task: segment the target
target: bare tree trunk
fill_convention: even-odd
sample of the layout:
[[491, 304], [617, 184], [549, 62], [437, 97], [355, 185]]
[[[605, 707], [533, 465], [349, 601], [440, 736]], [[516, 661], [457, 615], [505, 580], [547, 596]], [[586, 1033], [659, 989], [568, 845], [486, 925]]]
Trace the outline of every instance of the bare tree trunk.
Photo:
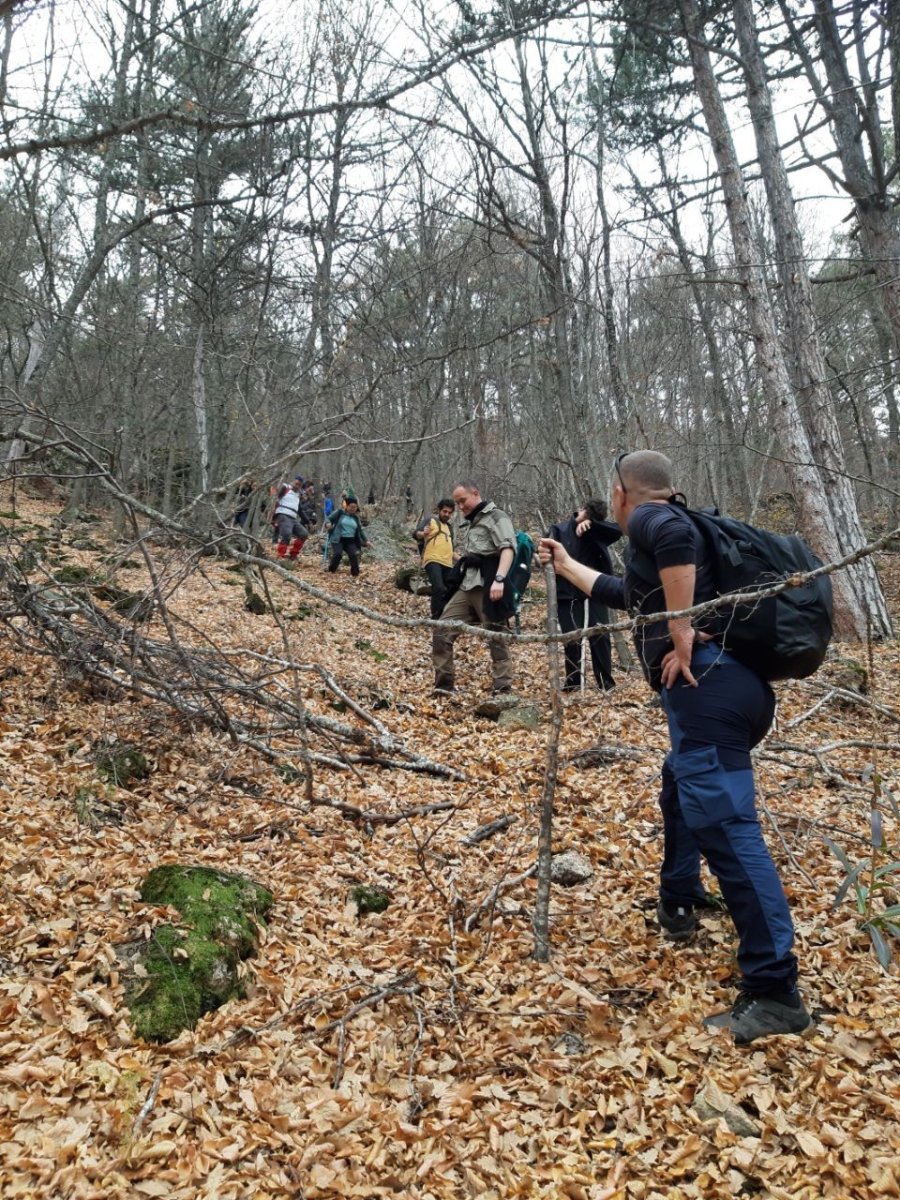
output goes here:
[[[764, 276], [754, 247], [744, 182], [710, 56], [703, 41], [697, 0], [678, 0], [688, 43], [695, 81], [719, 171], [736, 262], [737, 273], [743, 287], [761, 382], [787, 458], [786, 466], [798, 508], [800, 528], [807, 540], [827, 562], [841, 558], [841, 545], [822, 480], [796, 400], [782, 350]], [[838, 637], [859, 638], [865, 637], [865, 615], [860, 609], [856, 593], [843, 573], [834, 574], [835, 626]]]
[[[827, 371], [818, 334], [805, 255], [788, 178], [777, 140], [770, 95], [750, 0], [733, 0], [733, 10], [745, 77], [747, 96], [776, 244], [779, 276], [798, 377], [797, 383], [802, 401], [801, 409], [829, 503], [834, 528], [842, 556], [865, 545], [867, 539], [860, 523], [855, 491], [847, 475], [841, 436], [826, 378]], [[872, 556], [867, 556], [844, 573], [840, 582], [850, 584], [855, 594], [853, 633], [860, 641], [866, 637], [867, 622], [872, 636], [878, 639], [891, 636], [891, 620]]]
[[[815, 58], [787, 0], [778, 0], [791, 40], [791, 45], [801, 61], [815, 97], [827, 115], [841, 165], [842, 178], [826, 166], [826, 175], [852, 197], [863, 251], [876, 276], [880, 296], [892, 330], [895, 363], [900, 361], [900, 272], [896, 269], [900, 258], [900, 239], [894, 202], [887, 189], [893, 174], [887, 167], [883, 132], [873, 82], [865, 76], [859, 86], [850, 75], [845, 49], [832, 0], [815, 0], [812, 21], [827, 82], [827, 91], [818, 78]], [[886, 73], [891, 80], [892, 126], [896, 140], [900, 123], [900, 6], [894, 1], [886, 5], [890, 16], [887, 25], [891, 67]], [[858, 14], [860, 0], [854, 0], [850, 7]], [[864, 63], [864, 49], [860, 47], [859, 64]], [[894, 159], [899, 152], [895, 140]]]
[[201, 492], [206, 493], [209, 487], [210, 453], [207, 414], [204, 363], [204, 324], [201, 322], [197, 330], [192, 376], [192, 395], [197, 441]]
[[[551, 879], [553, 809], [558, 770], [559, 742], [563, 713], [561, 694], [560, 646], [548, 641], [547, 648], [551, 694], [551, 723], [548, 741], [544, 783], [541, 800], [538, 850], [537, 891], [533, 923], [535, 935], [533, 957], [537, 962], [548, 962], [550, 955], [549, 928], [549, 906]], [[547, 599], [546, 632], [551, 635], [559, 632], [557, 591], [555, 573], [551, 562], [544, 570]]]

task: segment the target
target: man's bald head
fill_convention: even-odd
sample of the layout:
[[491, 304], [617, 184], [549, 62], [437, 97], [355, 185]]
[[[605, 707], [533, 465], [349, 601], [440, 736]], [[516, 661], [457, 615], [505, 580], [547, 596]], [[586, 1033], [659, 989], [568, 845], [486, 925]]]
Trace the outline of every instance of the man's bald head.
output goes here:
[[646, 499], [668, 499], [674, 491], [672, 463], [668, 457], [659, 452], [648, 450], [640, 450], [629, 453], [620, 459], [617, 464], [617, 475], [612, 482], [624, 483], [625, 491], [638, 493]]

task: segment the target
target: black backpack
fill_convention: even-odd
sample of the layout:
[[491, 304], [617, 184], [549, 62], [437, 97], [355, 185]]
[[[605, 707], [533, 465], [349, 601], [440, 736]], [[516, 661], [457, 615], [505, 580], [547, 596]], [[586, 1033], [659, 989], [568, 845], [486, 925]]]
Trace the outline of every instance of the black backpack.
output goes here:
[[[768, 681], [807, 678], [823, 663], [833, 630], [832, 586], [829, 576], [820, 576], [800, 586], [788, 588], [774, 596], [718, 609], [723, 633], [716, 639], [738, 660]], [[718, 513], [715, 509], [693, 510], [680, 506], [700, 531], [713, 560], [716, 588], [719, 595], [760, 591], [799, 573], [809, 573], [823, 563], [797, 535], [780, 536]], [[637, 573], [643, 577], [645, 573], [638, 562]]]

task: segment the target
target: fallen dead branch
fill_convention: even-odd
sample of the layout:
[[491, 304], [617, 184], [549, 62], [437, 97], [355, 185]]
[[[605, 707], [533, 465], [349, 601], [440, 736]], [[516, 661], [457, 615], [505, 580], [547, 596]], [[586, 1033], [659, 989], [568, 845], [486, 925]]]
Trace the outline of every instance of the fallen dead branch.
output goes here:
[[[308, 997], [256, 1028], [243, 1025], [218, 1046], [206, 1046], [197, 1049], [192, 1056], [207, 1058], [247, 1041], [256, 1039], [285, 1024], [290, 1020], [359, 987], [359, 982], [354, 982], [325, 995]], [[373, 989], [341, 1015], [320, 1028], [310, 1031], [310, 1037], [317, 1039], [325, 1036], [346, 1025], [359, 1013], [397, 995], [412, 996], [422, 991], [423, 985], [418, 982], [413, 972], [406, 972], [392, 980]]]
[[[70, 677], [92, 680], [113, 692], [126, 692], [169, 707], [191, 723], [201, 723], [225, 733], [235, 743], [256, 751], [275, 762], [313, 762], [343, 771], [366, 765], [429, 774], [449, 779], [462, 779], [460, 773], [409, 748], [359, 703], [348, 696], [327, 672], [320, 672], [327, 683], [369, 727], [362, 727], [308, 710], [278, 678], [297, 667], [287, 660], [264, 660], [238, 652], [222, 653], [210, 642], [200, 648], [178, 638], [170, 615], [165, 619], [169, 640], [153, 637], [136, 624], [125, 622], [96, 602], [90, 594], [71, 589], [60, 599], [60, 591], [31, 584], [9, 560], [0, 562], [0, 574], [16, 606], [2, 615], [18, 637], [42, 648], [65, 664]], [[325, 751], [308, 746], [310, 735], [318, 735], [329, 744]], [[154, 590], [162, 609], [162, 590], [157, 581]]]
[[506, 814], [496, 819], [478, 827], [470, 834], [460, 840], [463, 846], [474, 846], [481, 842], [510, 827], [518, 818], [512, 814]]
[[413, 817], [428, 815], [438, 812], [455, 810], [457, 806], [451, 802], [443, 802], [420, 806], [397, 813], [380, 813], [362, 809], [355, 805], [322, 797], [316, 797], [310, 802], [313, 806], [330, 808], [339, 812], [346, 818], [364, 825], [394, 825]]
[[633, 761], [641, 761], [647, 756], [643, 751], [630, 747], [599, 744], [573, 753], [566, 758], [565, 765], [569, 765], [579, 768], [587, 768], [616, 762]]
[[472, 932], [486, 912], [493, 910], [500, 896], [535, 875], [538, 869], [538, 865], [535, 861], [529, 868], [515, 876], [503, 879], [490, 891], [467, 917], [464, 924], [464, 929], [466, 933]]

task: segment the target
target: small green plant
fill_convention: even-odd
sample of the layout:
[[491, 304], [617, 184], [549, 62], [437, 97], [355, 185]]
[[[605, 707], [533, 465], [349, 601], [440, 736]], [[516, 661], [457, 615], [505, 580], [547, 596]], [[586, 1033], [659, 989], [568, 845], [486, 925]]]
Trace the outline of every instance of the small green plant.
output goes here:
[[304, 778], [303, 772], [291, 763], [287, 762], [282, 762], [276, 768], [276, 772], [284, 783], [291, 784], [299, 782]]
[[388, 660], [388, 655], [378, 650], [368, 641], [364, 639], [360, 639], [354, 642], [355, 648], [369, 653], [376, 662], [383, 662]]
[[122, 749], [101, 751], [97, 756], [96, 763], [97, 772], [104, 779], [115, 786], [126, 787], [133, 781], [146, 779], [149, 775], [151, 768], [144, 754], [136, 747], [123, 747]]
[[823, 838], [846, 872], [832, 904], [832, 912], [852, 891], [858, 914], [862, 919], [859, 927], [868, 934], [878, 961], [886, 969], [892, 960], [891, 940], [900, 938], [900, 903], [889, 903], [879, 909], [879, 904], [893, 899], [900, 884], [900, 853], [889, 849], [885, 841], [879, 810], [872, 809], [871, 838], [873, 852], [854, 864], [842, 848], [827, 836]]
[[[859, 927], [868, 934], [878, 961], [885, 970], [892, 961], [892, 941], [900, 939], [900, 905], [897, 901], [900, 884], [900, 849], [888, 845], [882, 814], [887, 808], [900, 823], [900, 808], [895, 797], [884, 785], [878, 762], [878, 748], [881, 736], [879, 709], [872, 703], [872, 760], [865, 773], [870, 774], [871, 794], [869, 809], [870, 853], [854, 865], [841, 847], [827, 837], [822, 838], [838, 859], [846, 873], [832, 904], [833, 911], [852, 890], [861, 921]], [[867, 639], [868, 682], [874, 693], [875, 669], [871, 632], [869, 628]]]

